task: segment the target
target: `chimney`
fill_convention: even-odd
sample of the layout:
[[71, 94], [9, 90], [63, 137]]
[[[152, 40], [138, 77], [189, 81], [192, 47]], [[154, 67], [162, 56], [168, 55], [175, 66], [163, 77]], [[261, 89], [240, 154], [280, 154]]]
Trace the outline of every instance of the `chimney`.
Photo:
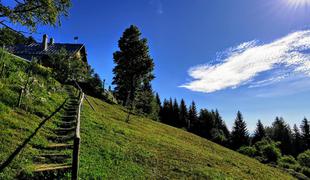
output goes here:
[[46, 51], [48, 47], [48, 37], [45, 33], [43, 36], [42, 46], [43, 44], [43, 50]]
[[49, 44], [52, 45], [56, 42], [55, 41], [54, 38], [50, 38], [50, 40]]

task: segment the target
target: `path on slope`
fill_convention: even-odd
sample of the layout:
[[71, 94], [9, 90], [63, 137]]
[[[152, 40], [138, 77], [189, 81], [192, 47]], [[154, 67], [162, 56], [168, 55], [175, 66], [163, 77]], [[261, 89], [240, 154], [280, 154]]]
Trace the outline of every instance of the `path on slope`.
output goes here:
[[72, 166], [72, 161], [73, 141], [75, 134], [77, 113], [79, 102], [77, 95], [76, 97], [68, 85], [66, 89], [69, 95], [69, 99], [64, 107], [64, 112], [62, 116], [60, 121], [54, 121], [56, 128], [51, 129], [51, 134], [47, 136], [49, 143], [47, 146], [38, 148], [40, 154], [35, 157], [34, 174], [35, 179], [56, 179], [62, 178], [66, 176], [71, 172]]

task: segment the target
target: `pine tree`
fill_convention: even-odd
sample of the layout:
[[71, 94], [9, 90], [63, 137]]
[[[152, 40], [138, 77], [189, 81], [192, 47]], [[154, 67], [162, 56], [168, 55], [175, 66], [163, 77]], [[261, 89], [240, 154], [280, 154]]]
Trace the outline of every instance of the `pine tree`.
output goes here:
[[192, 103], [190, 107], [189, 108], [188, 118], [187, 127], [188, 130], [191, 131], [194, 129], [194, 125], [197, 123], [198, 119], [198, 117], [195, 103], [193, 100]]
[[266, 138], [266, 134], [265, 129], [263, 125], [260, 120], [258, 120], [256, 130], [255, 130], [252, 142], [252, 144], [254, 144], [259, 141], [261, 141], [265, 136]]
[[124, 31], [123, 35], [120, 39], [118, 43], [120, 50], [115, 52], [113, 55], [114, 59], [114, 62], [116, 65], [113, 70], [114, 75], [112, 83], [115, 85], [115, 93], [118, 100], [124, 105], [129, 106], [133, 106], [137, 90], [142, 89], [143, 86], [147, 84], [150, 85], [151, 80], [153, 80], [154, 76], [152, 72], [154, 68], [154, 63], [149, 54], [149, 50], [146, 38], [140, 39], [141, 34], [139, 30], [136, 26], [131, 25], [129, 28]]
[[161, 100], [158, 93], [156, 93], [155, 100], [156, 98], [156, 103], [159, 108], [158, 117], [159, 120], [161, 120], [162, 114], [162, 107], [163, 109], [162, 105]]
[[310, 149], [310, 129], [309, 120], [308, 122], [307, 118], [304, 118], [302, 122], [300, 127], [301, 129], [301, 133], [304, 146], [305, 151], [306, 149]]
[[294, 124], [293, 129], [293, 154], [295, 157], [303, 151], [302, 144], [302, 138], [299, 130], [296, 124]]
[[228, 139], [230, 135], [230, 133], [224, 121], [220, 115], [217, 109], [216, 110], [214, 114], [215, 115], [214, 119], [215, 117], [215, 123], [216, 127], [224, 133], [226, 139]]
[[180, 120], [180, 112], [178, 103], [176, 99], [174, 99], [173, 106], [173, 116], [174, 126], [177, 127], [181, 127]]
[[145, 83], [147, 84], [143, 84], [139, 89], [137, 89], [135, 96], [135, 105], [136, 111], [142, 114], [148, 115], [153, 114], [154, 110], [158, 108], [153, 106], [155, 106], [156, 105], [152, 103], [155, 99], [153, 91], [151, 86], [149, 83]]
[[158, 93], [156, 93], [156, 102], [160, 108], [161, 110], [162, 106], [161, 101]]
[[200, 125], [199, 124], [198, 130], [198, 134], [203, 137], [206, 138], [210, 138], [210, 132], [212, 127], [208, 124], [210, 117], [211, 119], [210, 114], [207, 109], [201, 109], [199, 113], [199, 117], [198, 117]]
[[283, 118], [276, 117], [276, 118], [272, 125], [272, 134], [271, 138], [275, 141], [278, 141], [282, 143], [279, 146], [283, 154], [292, 154], [292, 135], [291, 130], [288, 124], [286, 124]]
[[181, 127], [187, 127], [188, 116], [188, 112], [187, 107], [183, 98], [180, 103], [180, 109], [179, 107], [180, 111], [180, 117]]
[[173, 126], [174, 124], [174, 119], [173, 106], [173, 102], [171, 97], [169, 100], [169, 104], [168, 108], [169, 106], [168, 111], [168, 124]]
[[240, 111], [238, 111], [237, 114], [231, 134], [231, 142], [232, 148], [236, 150], [237, 149], [241, 147], [241, 146], [245, 146], [249, 144], [249, 134], [247, 129], [246, 124]]
[[170, 111], [170, 104], [168, 100], [166, 99], [164, 99], [161, 113], [161, 117], [160, 118], [161, 122], [166, 123], [164, 124], [169, 124], [169, 119], [170, 121], [169, 117]]

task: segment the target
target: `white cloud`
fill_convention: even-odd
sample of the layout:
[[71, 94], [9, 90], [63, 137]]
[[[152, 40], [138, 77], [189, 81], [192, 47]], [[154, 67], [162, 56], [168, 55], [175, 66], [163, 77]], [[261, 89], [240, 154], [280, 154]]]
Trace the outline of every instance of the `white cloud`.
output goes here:
[[310, 30], [306, 31], [300, 31], [292, 33], [282, 38], [267, 44], [260, 44], [256, 41], [247, 42], [243, 43], [236, 47], [228, 49], [225, 57], [221, 57], [220, 61], [216, 64], [210, 64], [200, 65], [191, 68], [188, 72], [193, 79], [192, 81], [181, 86], [182, 87], [195, 91], [209, 93], [229, 88], [234, 88], [251, 83], [250, 87], [253, 87], [277, 82], [286, 77], [282, 74], [277, 74], [276, 77], [271, 77], [255, 82], [255, 78], [262, 74], [262, 73], [271, 71], [280, 67], [289, 68], [294, 73], [302, 73], [310, 77], [310, 55], [308, 54], [310, 50]]

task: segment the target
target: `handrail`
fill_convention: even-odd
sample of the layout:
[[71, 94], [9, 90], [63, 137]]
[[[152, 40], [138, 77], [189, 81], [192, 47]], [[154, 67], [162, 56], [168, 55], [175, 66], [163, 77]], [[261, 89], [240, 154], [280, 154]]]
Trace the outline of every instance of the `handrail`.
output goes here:
[[[87, 102], [91, 107], [95, 112], [95, 110], [93, 106], [88, 99], [86, 95], [87, 94], [84, 94], [85, 98], [85, 99]], [[76, 85], [81, 92], [83, 92], [82, 88], [80, 87], [78, 83], [74, 80], [75, 85]]]
[[78, 109], [77, 120], [76, 136], [76, 137], [80, 138], [80, 116], [82, 105], [84, 98], [85, 95], [82, 91], [82, 93]]
[[80, 116], [82, 105], [85, 95], [82, 91], [80, 91], [79, 96], [80, 97], [78, 109], [77, 113], [76, 124], [76, 128], [74, 140], [72, 162], [72, 168], [71, 179], [73, 180], [77, 180], [78, 178], [79, 162], [79, 158], [80, 140]]

